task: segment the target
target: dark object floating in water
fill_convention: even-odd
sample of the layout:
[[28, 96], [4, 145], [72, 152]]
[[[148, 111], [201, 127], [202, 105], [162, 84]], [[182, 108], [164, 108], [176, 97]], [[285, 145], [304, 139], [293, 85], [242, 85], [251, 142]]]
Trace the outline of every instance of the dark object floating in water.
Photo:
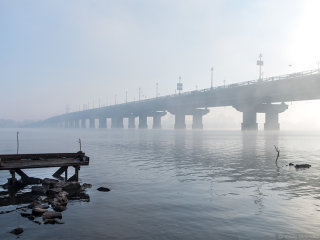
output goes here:
[[309, 164], [296, 164], [295, 167], [296, 169], [301, 168], [309, 168], [312, 166]]
[[294, 164], [293, 163], [289, 163], [289, 166], [294, 166]]
[[21, 235], [19, 234], [23, 233], [24, 229], [23, 231], [23, 228], [17, 228], [13, 229], [10, 233], [17, 235]]
[[96, 190], [104, 192], [108, 192], [111, 190], [108, 188], [104, 187], [100, 187]]

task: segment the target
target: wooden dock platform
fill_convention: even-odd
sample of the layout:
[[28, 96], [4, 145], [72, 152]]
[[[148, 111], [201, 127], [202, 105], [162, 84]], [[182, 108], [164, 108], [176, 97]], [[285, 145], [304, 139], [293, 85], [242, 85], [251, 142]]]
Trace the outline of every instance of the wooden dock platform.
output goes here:
[[[12, 175], [13, 182], [15, 179], [15, 173], [21, 176], [22, 180], [29, 177], [20, 169], [41, 168], [60, 167], [53, 175], [54, 177], [61, 178], [61, 174], [65, 172], [65, 181], [78, 181], [78, 173], [80, 169], [80, 166], [89, 165], [89, 157], [85, 155], [85, 153], [80, 151], [76, 153], [54, 153], [32, 154], [20, 154], [0, 155], [0, 170], [9, 170]], [[68, 179], [68, 167], [70, 166], [74, 167], [75, 173], [72, 177]]]

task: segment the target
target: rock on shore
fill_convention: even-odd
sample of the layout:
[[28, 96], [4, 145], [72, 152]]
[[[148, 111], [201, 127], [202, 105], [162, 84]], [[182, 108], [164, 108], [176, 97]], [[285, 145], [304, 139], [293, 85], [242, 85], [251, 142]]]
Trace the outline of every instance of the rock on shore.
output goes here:
[[17, 228], [13, 229], [10, 233], [11, 233], [15, 235], [21, 235], [19, 234], [23, 233], [24, 229], [23, 231], [23, 228]]

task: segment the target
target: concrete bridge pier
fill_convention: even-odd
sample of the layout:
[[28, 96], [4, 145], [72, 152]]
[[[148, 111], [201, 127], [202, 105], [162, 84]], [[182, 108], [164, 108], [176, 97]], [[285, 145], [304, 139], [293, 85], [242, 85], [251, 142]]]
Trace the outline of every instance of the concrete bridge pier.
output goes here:
[[136, 129], [135, 122], [135, 116], [131, 115], [133, 116], [129, 116], [128, 119], [128, 128], [134, 129], [135, 127]]
[[95, 128], [95, 119], [94, 118], [90, 118], [89, 121], [89, 127], [91, 128]]
[[74, 120], [74, 124], [75, 128], [79, 128], [79, 119], [75, 119], [77, 120]]
[[99, 117], [99, 128], [107, 128], [107, 124], [106, 119], [105, 117], [101, 117], [100, 119]]
[[279, 114], [276, 112], [268, 112], [266, 113], [265, 114], [265, 119], [264, 130], [278, 130], [280, 129], [279, 118]]
[[139, 115], [139, 129], [146, 129], [148, 128], [147, 121], [147, 115]]
[[185, 114], [181, 112], [176, 112], [175, 115], [175, 123], [174, 128], [177, 129], [185, 129], [186, 127], [185, 118]]
[[266, 104], [265, 108], [265, 119], [264, 130], [280, 130], [279, 117], [279, 113], [284, 112], [287, 108], [288, 110], [288, 105], [287, 105], [283, 103], [281, 104]]
[[194, 113], [193, 114], [193, 120], [192, 129], [203, 129], [203, 115], [207, 114], [208, 112], [209, 114], [209, 110], [207, 109], [196, 109]]
[[69, 128], [74, 128], [75, 126], [75, 121], [73, 120], [69, 120]]
[[111, 122], [111, 128], [123, 128], [123, 117], [112, 117]]
[[241, 129], [242, 131], [251, 130], [257, 131], [258, 130], [257, 117], [257, 107], [258, 105], [251, 106], [247, 103], [245, 103], [242, 105], [233, 106], [235, 109], [243, 113], [243, 121], [241, 125]]
[[245, 131], [246, 130], [258, 130], [257, 117], [257, 112], [253, 109], [249, 110], [243, 111], [243, 121], [241, 125], [241, 130]]
[[81, 120], [81, 128], [86, 128], [86, 119], [84, 118], [82, 119]]
[[265, 119], [264, 130], [278, 130], [280, 129], [279, 118], [279, 114], [287, 109], [288, 109], [288, 105], [284, 104], [285, 103], [280, 104], [262, 103], [263, 104], [259, 104], [252, 106], [248, 105], [238, 106], [234, 106], [237, 110], [243, 112], [243, 121], [241, 129], [244, 130], [258, 130], [258, 125], [256, 121], [257, 112], [258, 113], [265, 113]]
[[156, 112], [152, 115], [153, 119], [153, 129], [160, 129], [161, 127], [161, 117], [167, 114], [166, 112]]

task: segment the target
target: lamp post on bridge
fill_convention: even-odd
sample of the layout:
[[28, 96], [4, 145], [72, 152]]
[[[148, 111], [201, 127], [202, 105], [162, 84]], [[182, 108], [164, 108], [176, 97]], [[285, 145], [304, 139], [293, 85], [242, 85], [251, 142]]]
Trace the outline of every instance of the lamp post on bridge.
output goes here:
[[257, 64], [259, 67], [259, 81], [263, 80], [262, 79], [262, 74], [261, 69], [263, 65], [262, 56], [261, 52], [259, 55], [259, 60], [257, 60]]
[[213, 67], [211, 67], [211, 90], [213, 87]]
[[179, 93], [180, 96], [182, 89], [183, 91], [183, 84], [181, 82], [181, 76], [179, 76], [179, 82], [177, 84], [177, 89]]
[[141, 88], [139, 88], [139, 102], [141, 99]]
[[157, 99], [159, 95], [158, 88], [158, 82], [156, 82], [156, 97]]

